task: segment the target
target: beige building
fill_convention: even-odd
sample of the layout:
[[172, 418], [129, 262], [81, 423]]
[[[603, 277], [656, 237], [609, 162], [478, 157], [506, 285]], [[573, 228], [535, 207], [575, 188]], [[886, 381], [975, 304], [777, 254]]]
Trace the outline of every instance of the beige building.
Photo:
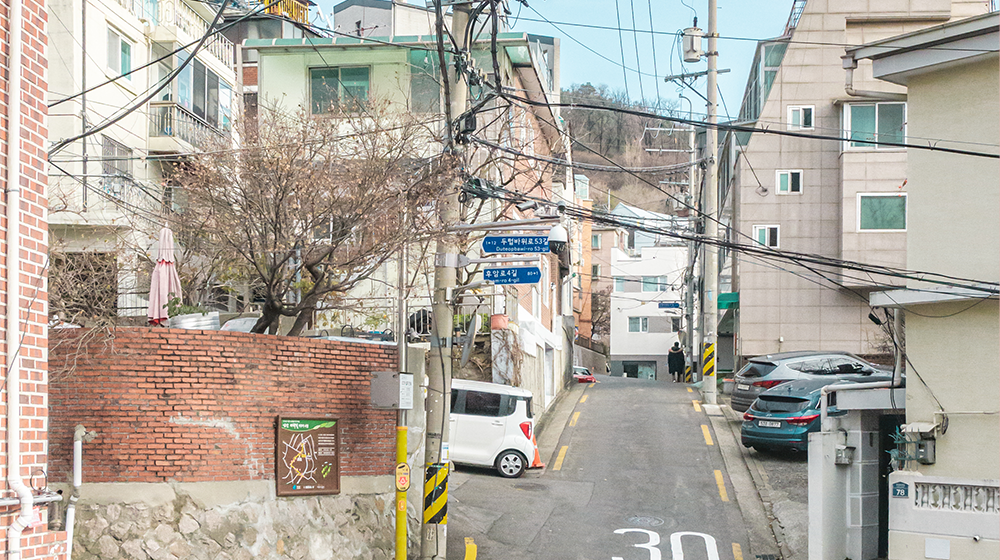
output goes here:
[[[908, 128], [908, 109], [904, 87], [872, 79], [870, 62], [861, 61], [847, 85], [842, 64], [843, 45], [860, 44], [985, 12], [988, 8], [982, 1], [944, 0], [884, 2], [796, 0], [783, 36], [759, 44], [738, 119], [759, 128], [832, 138], [824, 139], [757, 133], [727, 134], [720, 149], [720, 188], [725, 206], [734, 206], [733, 242], [761, 244], [776, 249], [895, 267], [905, 265], [909, 192], [914, 177], [907, 172], [905, 149], [892, 145], [919, 140]], [[802, 350], [842, 350], [864, 355], [890, 354], [892, 345], [869, 319], [868, 293], [902, 284], [898, 279], [821, 267], [810, 270], [785, 260], [767, 260], [741, 253], [735, 265], [732, 291], [740, 293], [735, 352], [737, 358], [776, 352]]]

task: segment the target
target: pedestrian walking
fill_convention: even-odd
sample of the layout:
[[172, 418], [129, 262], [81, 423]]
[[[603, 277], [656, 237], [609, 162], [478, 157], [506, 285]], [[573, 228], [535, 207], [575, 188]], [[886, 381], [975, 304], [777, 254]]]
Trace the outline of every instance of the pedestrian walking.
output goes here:
[[685, 358], [683, 350], [680, 347], [678, 342], [675, 342], [672, 348], [669, 350], [667, 359], [669, 372], [673, 377], [673, 381], [676, 382], [683, 381], [685, 362]]

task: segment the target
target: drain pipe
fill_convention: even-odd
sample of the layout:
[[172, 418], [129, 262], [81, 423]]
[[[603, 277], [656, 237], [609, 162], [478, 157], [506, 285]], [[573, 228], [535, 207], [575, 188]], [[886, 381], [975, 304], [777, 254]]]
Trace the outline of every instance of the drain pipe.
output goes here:
[[846, 72], [845, 79], [845, 91], [849, 96], [867, 98], [888, 101], [907, 101], [907, 94], [890, 92], [865, 90], [855, 90], [853, 86], [853, 74], [858, 66], [857, 60], [851, 55], [845, 55], [841, 57], [842, 59], [842, 65]]
[[82, 483], [82, 445], [84, 441], [91, 441], [95, 436], [95, 432], [87, 432], [85, 428], [82, 424], [78, 424], [75, 429], [74, 435], [73, 452], [73, 488], [67, 508], [65, 522], [66, 539], [67, 545], [66, 559], [69, 560], [72, 556], [76, 502], [79, 500], [80, 490]]
[[875, 382], [846, 385], [831, 385], [821, 388], [820, 405], [820, 429], [824, 432], [829, 431], [828, 420], [828, 395], [837, 392], [882, 388], [896, 389], [902, 385], [902, 367], [904, 356], [902, 342], [899, 336], [902, 322], [903, 309], [894, 309], [893, 320], [893, 335], [894, 345], [896, 349], [894, 367], [892, 380], [887, 382]]
[[33, 495], [21, 476], [21, 413], [20, 320], [21, 272], [20, 253], [21, 157], [20, 146], [21, 134], [22, 58], [23, 54], [22, 23], [22, 0], [11, 0], [9, 16], [10, 35], [9, 40], [8, 118], [6, 180], [6, 245], [7, 249], [6, 306], [5, 314], [6, 326], [7, 393], [7, 459], [6, 463], [8, 488], [16, 492], [20, 505], [19, 513], [7, 529], [7, 559], [12, 560], [21, 560], [21, 536], [31, 519], [33, 507]]

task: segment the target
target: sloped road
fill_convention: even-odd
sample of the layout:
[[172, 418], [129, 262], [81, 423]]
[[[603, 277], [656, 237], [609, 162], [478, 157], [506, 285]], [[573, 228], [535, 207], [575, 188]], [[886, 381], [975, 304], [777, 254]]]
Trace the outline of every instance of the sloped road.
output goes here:
[[600, 376], [601, 382], [572, 393], [574, 400], [564, 425], [546, 428], [562, 432], [544, 471], [531, 470], [518, 480], [503, 479], [489, 470], [460, 468], [451, 476], [448, 559], [462, 559], [472, 552], [481, 560], [551, 559], [606, 560], [656, 560], [662, 558], [678, 560], [750, 559], [747, 534], [711, 423], [695, 401], [699, 397], [682, 384]]

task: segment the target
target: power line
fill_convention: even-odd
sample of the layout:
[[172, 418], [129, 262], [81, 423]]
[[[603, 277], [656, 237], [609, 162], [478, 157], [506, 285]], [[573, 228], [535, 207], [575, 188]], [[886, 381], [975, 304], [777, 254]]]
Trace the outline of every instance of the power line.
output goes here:
[[[633, 31], [633, 40], [636, 56], [636, 64], [637, 68], [641, 73], [641, 59], [638, 44], [638, 34]], [[636, 28], [634, 0], [629, 0], [630, 6], [630, 12], [632, 20], [632, 27]], [[645, 100], [645, 98], [641, 75], [640, 74], [638, 80], [640, 91], [640, 98]], [[658, 82], [658, 80], [654, 80], [654, 82]]]
[[[619, 43], [621, 55], [621, 66], [623, 75], [624, 85], [626, 96], [631, 97], [629, 93], [628, 83], [627, 68], [625, 62], [623, 42], [619, 4], [619, 0], [615, 0], [616, 15], [618, 23], [618, 29]], [[641, 70], [636, 69], [640, 74], [640, 81], [641, 79]]]

